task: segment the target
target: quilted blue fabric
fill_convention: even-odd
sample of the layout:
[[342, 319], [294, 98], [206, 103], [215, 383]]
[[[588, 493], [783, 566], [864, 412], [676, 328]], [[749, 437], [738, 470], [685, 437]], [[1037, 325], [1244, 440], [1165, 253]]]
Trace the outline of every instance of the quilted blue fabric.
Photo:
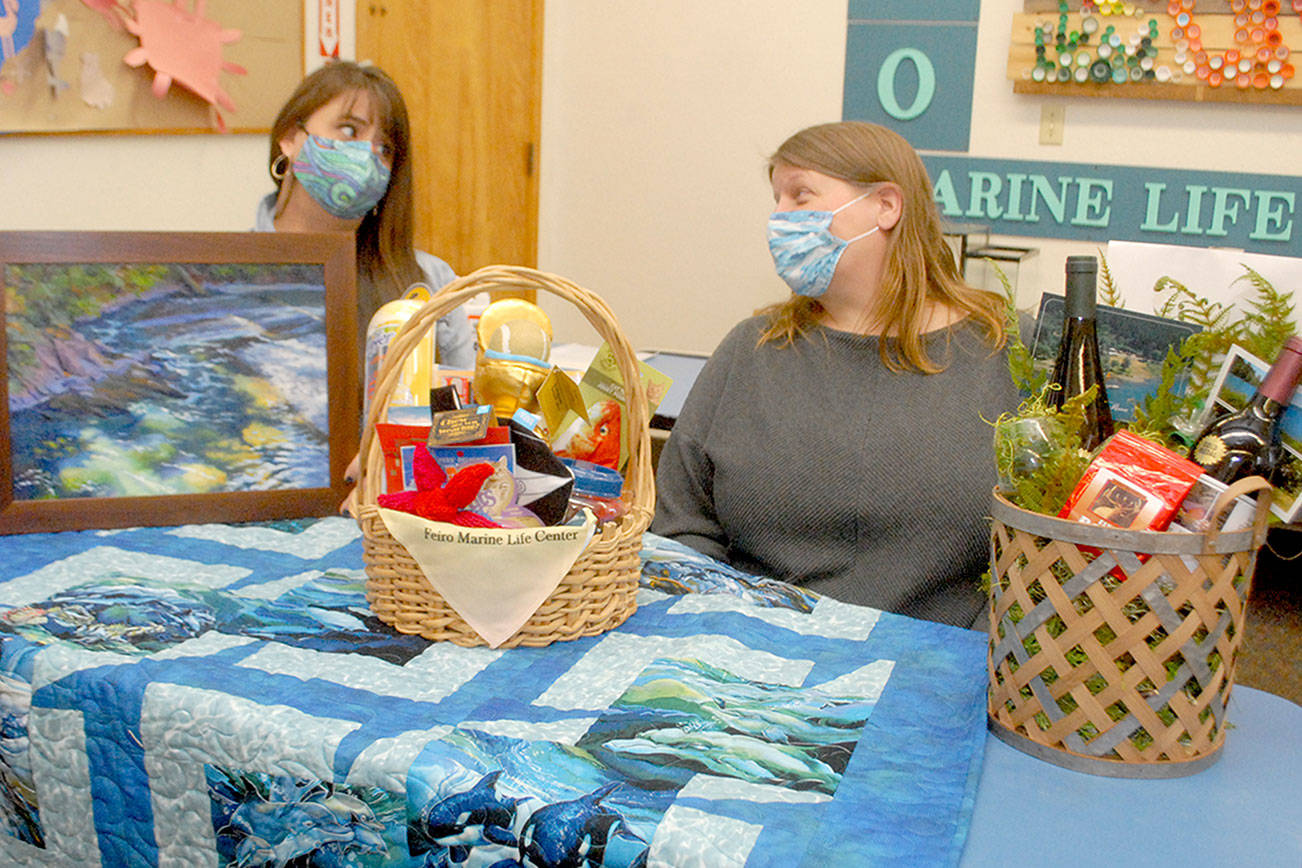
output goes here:
[[533, 649], [464, 648], [396, 634], [366, 608], [360, 537], [351, 520], [328, 518], [253, 525], [206, 525], [0, 537], [0, 862], [37, 865], [530, 866], [956, 864], [966, 835], [984, 743], [985, 639], [981, 634], [835, 602], [779, 582], [747, 575], [652, 534], [646, 537], [638, 610], [622, 627], [602, 636]]

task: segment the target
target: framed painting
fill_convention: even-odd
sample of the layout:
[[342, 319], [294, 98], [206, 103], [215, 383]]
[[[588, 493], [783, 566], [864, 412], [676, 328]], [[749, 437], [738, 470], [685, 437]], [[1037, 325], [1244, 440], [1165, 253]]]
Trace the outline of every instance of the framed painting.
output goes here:
[[277, 519], [332, 514], [349, 491], [343, 477], [359, 443], [360, 400], [354, 242], [350, 234], [99, 232], [0, 232], [0, 278], [5, 300], [0, 340], [0, 533]]

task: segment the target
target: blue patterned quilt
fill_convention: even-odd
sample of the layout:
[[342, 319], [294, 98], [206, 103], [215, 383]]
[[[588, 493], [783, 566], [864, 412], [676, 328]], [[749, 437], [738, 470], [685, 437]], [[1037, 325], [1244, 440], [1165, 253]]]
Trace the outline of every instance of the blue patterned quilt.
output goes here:
[[984, 636], [839, 603], [782, 583], [743, 574], [665, 539], [647, 535], [638, 612], [609, 634], [537, 649], [469, 649], [396, 634], [366, 608], [360, 536], [351, 520], [331, 518], [255, 525], [206, 525], [0, 537], [0, 863], [30, 865], [333, 866], [785, 866], [957, 864], [966, 833], [984, 746]]

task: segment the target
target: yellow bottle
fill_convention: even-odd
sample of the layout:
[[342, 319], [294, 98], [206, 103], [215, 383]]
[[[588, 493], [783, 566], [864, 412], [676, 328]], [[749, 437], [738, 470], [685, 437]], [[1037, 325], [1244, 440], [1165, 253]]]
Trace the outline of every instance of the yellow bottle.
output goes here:
[[[385, 304], [378, 309], [369, 323], [366, 338], [364, 415], [369, 416], [369, 408], [377, 386], [379, 373], [393, 339], [414, 314], [420, 310], [431, 297], [430, 287], [417, 282], [400, 298]], [[407, 357], [392, 393], [390, 406], [410, 406], [427, 405], [435, 361], [436, 325], [429, 329]]]

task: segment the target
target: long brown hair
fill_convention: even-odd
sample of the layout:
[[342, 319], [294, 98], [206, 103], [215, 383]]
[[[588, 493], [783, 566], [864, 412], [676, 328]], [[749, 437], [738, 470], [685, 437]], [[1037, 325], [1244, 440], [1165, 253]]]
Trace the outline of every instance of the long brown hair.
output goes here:
[[396, 83], [378, 67], [334, 60], [305, 77], [281, 109], [271, 128], [269, 170], [278, 190], [293, 173], [284, 173], [276, 179], [276, 163], [283, 156], [279, 142], [301, 127], [316, 110], [342, 93], [367, 93], [391, 151], [390, 181], [384, 197], [363, 219], [356, 233], [360, 326], [364, 331], [372, 314], [385, 302], [398, 297], [414, 282], [426, 280], [416, 260], [413, 243], [413, 177], [410, 148], [411, 135], [407, 109]]
[[[935, 373], [942, 369], [927, 356], [923, 335], [930, 303], [963, 313], [983, 328], [993, 350], [1003, 346], [1005, 301], [999, 294], [971, 287], [963, 280], [949, 244], [945, 242], [931, 184], [921, 159], [905, 139], [885, 127], [863, 122], [849, 121], [815, 125], [790, 136], [769, 159], [769, 173], [779, 164], [817, 172], [862, 187], [888, 181], [900, 189], [903, 197], [902, 215], [894, 228], [881, 280], [881, 289], [873, 308], [863, 313], [882, 325], [881, 357], [889, 369]], [[770, 320], [760, 340], [789, 344], [817, 324], [821, 306], [815, 299], [794, 295], [789, 299], [761, 310]]]

